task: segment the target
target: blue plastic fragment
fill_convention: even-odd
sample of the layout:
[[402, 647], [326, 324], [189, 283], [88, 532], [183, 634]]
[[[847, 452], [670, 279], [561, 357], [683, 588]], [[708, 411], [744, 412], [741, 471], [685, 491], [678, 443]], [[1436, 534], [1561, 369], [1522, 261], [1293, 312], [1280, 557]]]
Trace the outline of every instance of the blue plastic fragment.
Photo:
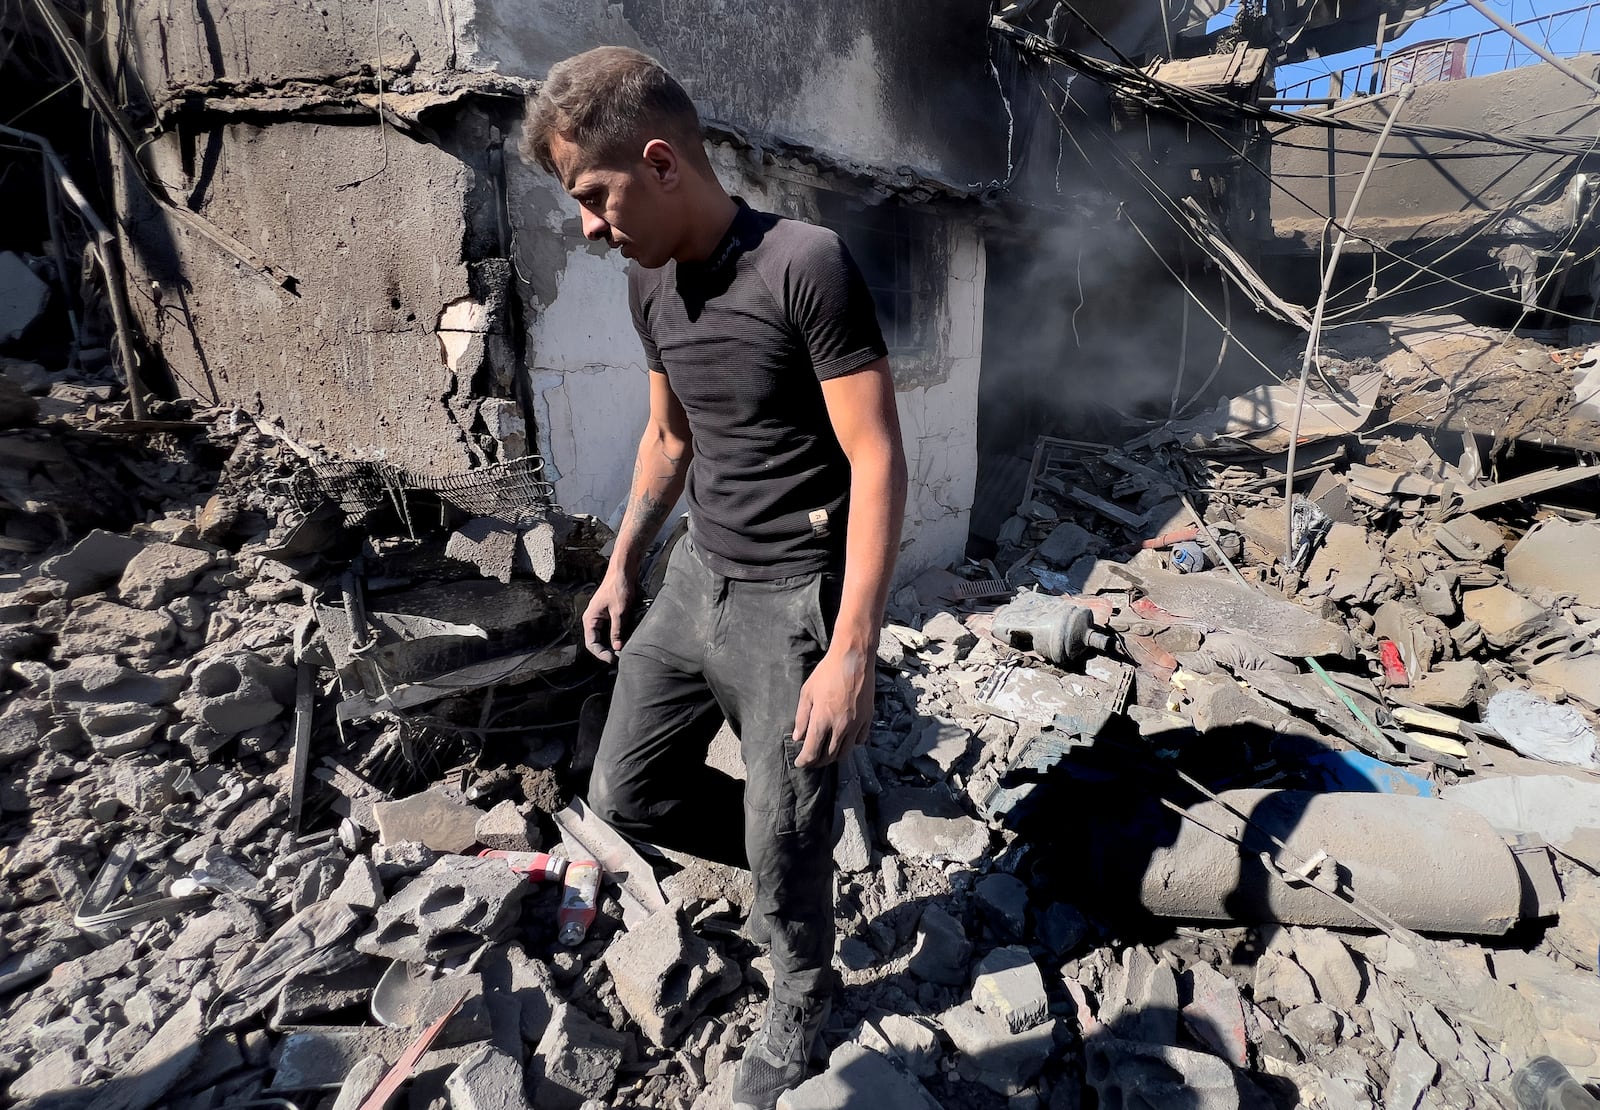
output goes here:
[[1435, 797], [1434, 784], [1424, 777], [1386, 763], [1361, 751], [1326, 751], [1310, 757], [1307, 761], [1326, 792], [1377, 792], [1408, 796]]

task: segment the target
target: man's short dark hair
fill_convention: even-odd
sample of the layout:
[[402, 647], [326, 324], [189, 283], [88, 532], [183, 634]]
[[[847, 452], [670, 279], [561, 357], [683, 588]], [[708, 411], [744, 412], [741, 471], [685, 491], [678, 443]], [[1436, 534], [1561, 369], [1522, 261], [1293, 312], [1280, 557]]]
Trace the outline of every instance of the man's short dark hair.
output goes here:
[[690, 158], [704, 158], [699, 117], [690, 96], [659, 62], [638, 50], [618, 46], [602, 46], [566, 59], [552, 67], [538, 92], [529, 97], [520, 151], [524, 160], [536, 162], [548, 172], [555, 173], [550, 147], [552, 138], [559, 135], [602, 164], [625, 165], [637, 158], [644, 140], [663, 137], [680, 148], [679, 153]]

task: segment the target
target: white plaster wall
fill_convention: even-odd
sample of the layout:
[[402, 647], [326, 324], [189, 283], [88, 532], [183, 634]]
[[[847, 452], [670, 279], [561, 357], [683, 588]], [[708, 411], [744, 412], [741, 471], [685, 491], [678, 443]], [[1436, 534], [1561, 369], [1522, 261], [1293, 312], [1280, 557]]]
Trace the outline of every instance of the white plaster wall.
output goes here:
[[[642, 354], [626, 302], [626, 261], [613, 252], [598, 256], [586, 245], [569, 242], [551, 304], [529, 306], [528, 372], [537, 426], [537, 444], [554, 482], [557, 501], [569, 511], [590, 513], [615, 524], [628, 491], [637, 442], [648, 412], [648, 389]], [[960, 560], [966, 546], [977, 464], [976, 412], [981, 349], [985, 262], [981, 235], [973, 225], [950, 224], [948, 284], [936, 326], [943, 339], [938, 348], [948, 370], [939, 384], [901, 389], [896, 396], [908, 461], [909, 493], [896, 580], [903, 582], [929, 568]], [[753, 178], [735, 157], [717, 151], [718, 170], [728, 188], [757, 207], [803, 218], [815, 216], [812, 189], [791, 175], [765, 173]], [[546, 196], [560, 211], [516, 213], [529, 233], [572, 227], [579, 211], [570, 198], [540, 191], [525, 197]]]

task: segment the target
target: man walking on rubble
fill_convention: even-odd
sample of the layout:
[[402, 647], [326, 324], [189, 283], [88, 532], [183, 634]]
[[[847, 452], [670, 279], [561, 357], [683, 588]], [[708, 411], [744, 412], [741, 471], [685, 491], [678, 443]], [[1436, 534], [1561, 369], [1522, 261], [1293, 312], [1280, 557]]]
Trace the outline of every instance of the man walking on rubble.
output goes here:
[[[834, 942], [832, 840], [837, 765], [871, 727], [876, 645], [902, 525], [906, 478], [893, 386], [871, 296], [842, 242], [828, 230], [753, 210], [724, 191], [709, 163], [696, 110], [682, 87], [652, 58], [628, 48], [602, 47], [558, 63], [530, 103], [522, 153], [555, 175], [581, 208], [583, 232], [630, 257], [629, 301], [648, 364], [650, 411], [635, 463], [630, 496], [606, 575], [583, 617], [586, 646], [602, 660], [621, 659], [612, 707], [596, 756], [589, 800], [594, 810], [627, 833], [717, 858], [738, 840], [737, 792], [718, 791], [704, 763], [710, 741], [725, 717], [740, 738], [746, 773], [741, 836], [755, 885], [752, 931], [770, 931], [773, 983], [764, 1022], [743, 1052], [734, 1090], [734, 1107], [767, 1109], [803, 1079], [831, 997]], [[687, 487], [689, 535], [672, 553], [663, 587], [639, 627], [627, 632], [641, 558]]]

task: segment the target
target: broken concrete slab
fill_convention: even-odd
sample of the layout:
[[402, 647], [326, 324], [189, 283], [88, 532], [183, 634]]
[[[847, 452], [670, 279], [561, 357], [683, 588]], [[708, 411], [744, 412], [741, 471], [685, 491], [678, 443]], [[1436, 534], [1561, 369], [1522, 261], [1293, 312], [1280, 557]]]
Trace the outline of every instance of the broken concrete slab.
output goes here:
[[909, 1110], [937, 1110], [939, 1105], [917, 1079], [890, 1057], [862, 1044], [846, 1042], [831, 1053], [827, 1069], [778, 1097], [777, 1110], [845, 1110], [850, 1107], [905, 1108]]
[[1480, 813], [1494, 829], [1535, 834], [1591, 868], [1600, 869], [1600, 782], [1560, 774], [1475, 779], [1455, 784], [1444, 794], [1447, 800]]
[[128, 564], [143, 547], [141, 542], [123, 535], [97, 529], [90, 532], [65, 553], [47, 560], [40, 566], [41, 573], [59, 580], [64, 584], [66, 597], [72, 599], [113, 586], [120, 580]]
[[281, 681], [276, 667], [254, 652], [233, 652], [205, 662], [194, 670], [184, 700], [188, 711], [219, 737], [231, 737], [269, 723], [281, 715], [285, 707], [272, 688]]
[[995, 948], [983, 957], [976, 966], [972, 994], [973, 1003], [984, 1013], [1001, 1018], [1013, 1033], [1021, 1033], [1045, 1020], [1049, 1007], [1042, 975], [1027, 949], [1019, 946]]
[[1600, 542], [1600, 521], [1571, 522], [1558, 517], [1539, 522], [1521, 538], [1506, 556], [1504, 564], [1507, 578], [1511, 585], [1524, 594], [1574, 598], [1581, 605], [1600, 606], [1600, 577], [1594, 573], [1594, 554]]
[[380, 1055], [369, 1055], [361, 1058], [347, 1074], [340, 1088], [332, 1110], [361, 1110], [367, 1100], [389, 1069], [389, 1063]]
[[875, 1010], [866, 1017], [851, 1038], [869, 1048], [900, 1061], [910, 1073], [922, 1079], [933, 1075], [939, 1061], [940, 1049], [937, 1034], [926, 1022], [906, 1015]]
[[413, 962], [431, 962], [449, 954], [466, 951], [499, 938], [515, 923], [522, 901], [533, 886], [498, 860], [450, 856], [440, 859], [393, 896], [377, 913], [373, 928], [355, 942], [358, 951]]
[[1355, 604], [1365, 603], [1379, 594], [1392, 583], [1382, 550], [1369, 541], [1367, 528], [1335, 522], [1312, 559], [1306, 575], [1306, 583], [1311, 593], [1338, 601]]
[[63, 661], [82, 656], [112, 654], [135, 660], [145, 659], [167, 651], [176, 640], [178, 629], [173, 617], [165, 611], [134, 609], [101, 598], [73, 606], [61, 628], [54, 656]]
[[1389, 1110], [1416, 1110], [1428, 1089], [1432, 1088], [1439, 1071], [1439, 1063], [1411, 1037], [1401, 1038], [1395, 1050], [1383, 1094], [1383, 1106]]
[[886, 840], [901, 854], [925, 860], [971, 864], [984, 856], [989, 846], [989, 830], [984, 824], [965, 814], [958, 802], [944, 789], [897, 788], [883, 792], [879, 799], [879, 820]]
[[971, 745], [973, 735], [971, 731], [948, 719], [936, 718], [927, 724], [920, 734], [912, 750], [912, 756], [917, 769], [932, 779], [941, 779], [948, 775], [966, 755]]
[[1505, 538], [1499, 528], [1471, 514], [1465, 514], [1437, 525], [1433, 534], [1434, 541], [1454, 558], [1471, 562], [1487, 562], [1505, 547]]
[[647, 920], [613, 940], [603, 956], [621, 1003], [650, 1041], [659, 1047], [674, 1046], [681, 1035], [713, 1001], [741, 985], [742, 972], [687, 927], [680, 905], [674, 903], [651, 915]]
[[471, 564], [486, 578], [496, 579], [503, 583], [510, 583], [517, 556], [519, 534], [516, 528], [498, 519], [490, 517], [478, 517], [470, 520], [450, 536], [445, 549], [446, 557]]
[[1549, 611], [1503, 585], [1464, 592], [1462, 599], [1462, 615], [1479, 626], [1491, 644], [1502, 649], [1512, 648], [1527, 639], [1550, 619]]
[[1594, 972], [1600, 959], [1600, 882], [1591, 877], [1587, 882], [1574, 875], [1567, 885], [1567, 891], [1559, 907], [1559, 919], [1556, 925], [1546, 932], [1545, 939], [1556, 951], [1579, 966]]
[[138, 609], [155, 609], [189, 590], [203, 572], [213, 564], [213, 556], [208, 552], [194, 548], [158, 542], [145, 545], [127, 563], [117, 587], [118, 596], [125, 604]]
[[442, 853], [461, 853], [476, 843], [476, 826], [483, 814], [459, 795], [440, 785], [402, 799], [374, 804], [373, 812], [382, 842], [388, 844], [415, 842]]
[[1170, 613], [1201, 621], [1210, 627], [1251, 636], [1271, 652], [1287, 657], [1350, 656], [1354, 646], [1345, 630], [1292, 603], [1236, 581], [1220, 570], [1186, 575], [1143, 569], [1133, 571], [1124, 567], [1120, 571], [1143, 588], [1151, 602]]
[[956, 1069], [965, 1080], [980, 1083], [1003, 1095], [1016, 1095], [1028, 1090], [1035, 1081], [1054, 1048], [1054, 1020], [1050, 1019], [1021, 1032], [1013, 1032], [1003, 1018], [984, 1013], [974, 1003], [966, 1002], [942, 1013], [937, 1020], [960, 1054]]
[[1464, 659], [1439, 662], [1411, 685], [1406, 697], [1424, 706], [1452, 709], [1466, 709], [1476, 704], [1487, 688], [1487, 675], [1481, 663]]

